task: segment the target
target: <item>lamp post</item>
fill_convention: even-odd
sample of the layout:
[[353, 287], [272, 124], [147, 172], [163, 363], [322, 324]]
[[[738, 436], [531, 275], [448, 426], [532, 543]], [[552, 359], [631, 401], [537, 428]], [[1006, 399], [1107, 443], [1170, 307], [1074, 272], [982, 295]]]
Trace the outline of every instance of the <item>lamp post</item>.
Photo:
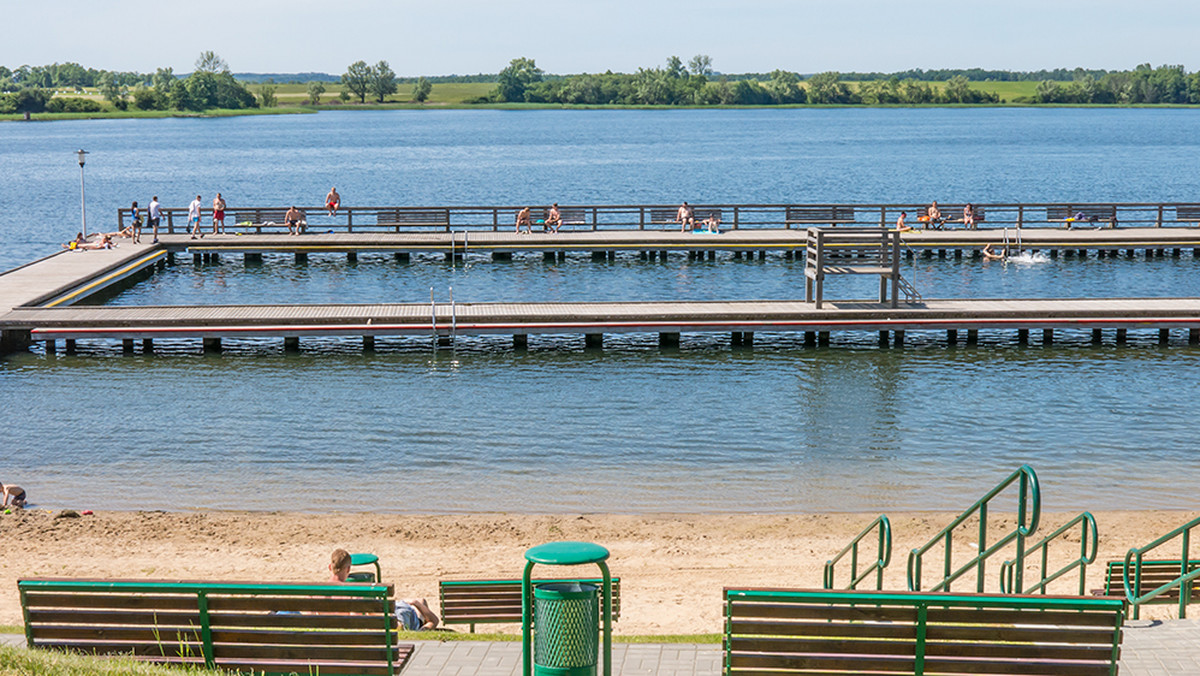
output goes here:
[[82, 233], [85, 239], [87, 237], [86, 218], [86, 208], [84, 184], [84, 175], [85, 155], [88, 154], [87, 151], [80, 149], [77, 153], [81, 179], [81, 207]]

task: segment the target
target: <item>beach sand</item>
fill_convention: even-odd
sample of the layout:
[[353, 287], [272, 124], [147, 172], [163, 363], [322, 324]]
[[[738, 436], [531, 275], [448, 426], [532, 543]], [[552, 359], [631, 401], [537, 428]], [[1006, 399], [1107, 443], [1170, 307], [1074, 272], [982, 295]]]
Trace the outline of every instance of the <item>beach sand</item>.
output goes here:
[[[718, 633], [721, 629], [721, 589], [726, 586], [821, 587], [823, 564], [875, 518], [874, 514], [716, 515], [543, 515], [487, 514], [455, 515], [105, 512], [74, 518], [58, 518], [42, 509], [0, 516], [5, 555], [0, 560], [0, 624], [22, 623], [16, 580], [25, 577], [50, 577], [270, 581], [320, 581], [326, 579], [329, 554], [336, 547], [379, 554], [385, 582], [395, 583], [399, 598], [425, 597], [436, 610], [438, 579], [520, 578], [526, 549], [552, 540], [585, 540], [608, 547], [612, 573], [622, 578], [622, 616], [615, 628], [619, 634]], [[1131, 546], [1142, 545], [1196, 517], [1200, 512], [1127, 511], [1096, 513], [1100, 536], [1097, 563], [1088, 569], [1088, 589], [1103, 586], [1103, 562], [1123, 557]], [[904, 589], [908, 551], [925, 543], [956, 516], [948, 513], [889, 514], [894, 537], [893, 558], [884, 578], [888, 589]], [[967, 523], [955, 535], [955, 566], [969, 559], [979, 526]], [[1078, 530], [1052, 550], [1052, 561], [1066, 561], [1079, 556]], [[1015, 524], [1014, 514], [994, 514], [988, 537], [993, 542]], [[1043, 514], [1036, 541], [1075, 514]], [[932, 550], [925, 561], [926, 581], [943, 566], [941, 549]], [[1053, 594], [1077, 592], [1077, 575], [1050, 587]], [[987, 590], [998, 590], [999, 560], [987, 567]], [[974, 576], [969, 573], [954, 590], [974, 591]], [[859, 560], [873, 558], [874, 538], [865, 543]], [[1179, 557], [1178, 543], [1159, 551], [1163, 557]], [[570, 570], [538, 567], [538, 574], [553, 576]], [[1154, 616], [1170, 612], [1170, 607], [1155, 607]], [[498, 630], [519, 631], [515, 626], [497, 625]], [[592, 577], [594, 567], [580, 573]]]

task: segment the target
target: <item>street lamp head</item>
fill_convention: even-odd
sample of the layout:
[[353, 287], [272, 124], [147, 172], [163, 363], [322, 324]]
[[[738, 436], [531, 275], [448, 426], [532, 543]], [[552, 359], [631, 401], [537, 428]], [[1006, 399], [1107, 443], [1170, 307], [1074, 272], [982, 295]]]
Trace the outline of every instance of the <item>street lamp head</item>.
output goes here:
[[77, 151], [79, 167], [83, 167], [85, 163], [85, 156], [88, 152], [81, 149]]

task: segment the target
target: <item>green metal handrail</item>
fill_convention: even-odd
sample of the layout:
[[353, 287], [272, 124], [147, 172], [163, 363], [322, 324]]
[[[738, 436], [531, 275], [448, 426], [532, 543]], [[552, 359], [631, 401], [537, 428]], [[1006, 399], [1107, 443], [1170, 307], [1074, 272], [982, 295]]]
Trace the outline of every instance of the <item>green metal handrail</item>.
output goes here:
[[[852, 540], [850, 544], [826, 563], [824, 569], [824, 589], [834, 589], [834, 565], [848, 553], [851, 555], [851, 580], [848, 589], [856, 589], [858, 584], [872, 573], [876, 573], [876, 590], [883, 590], [883, 570], [890, 563], [892, 548], [892, 538], [890, 522], [886, 515], [880, 515]], [[859, 575], [858, 568], [858, 556], [859, 542], [878, 527], [878, 553], [875, 561]]]
[[[1186, 607], [1191, 595], [1185, 585], [1200, 577], [1200, 567], [1188, 572], [1190, 560], [1189, 551], [1191, 530], [1200, 524], [1200, 517], [1177, 528], [1143, 547], [1133, 547], [1126, 554], [1124, 565], [1123, 582], [1127, 600], [1132, 608], [1132, 619], [1139, 619], [1140, 605], [1177, 587], [1180, 589], [1179, 610], [1179, 618], [1186, 618]], [[1142, 564], [1145, 554], [1180, 536], [1182, 541], [1180, 562], [1181, 566], [1180, 576], [1173, 580], [1139, 596], [1135, 596], [1134, 589], [1141, 589]], [[1133, 586], [1130, 580], [1131, 560], [1133, 564]]]
[[[1012, 594], [1047, 593], [1047, 585], [1077, 568], [1080, 570], [1078, 595], [1086, 594], [1086, 568], [1088, 564], [1094, 563], [1097, 552], [1098, 535], [1096, 521], [1091, 512], [1083, 512], [1025, 551], [1024, 557], [1027, 558], [1041, 551], [1040, 579], [1035, 583], [1025, 588], [1014, 587], [1016, 569], [1024, 567], [1024, 558], [1006, 560], [1001, 566], [1000, 587], [1003, 593]], [[1052, 573], [1048, 573], [1048, 545], [1065, 534], [1075, 525], [1080, 525], [1080, 556]]]
[[[992, 489], [924, 545], [911, 551], [908, 559], [907, 574], [908, 590], [921, 591], [922, 558], [926, 552], [941, 541], [945, 548], [943, 577], [929, 591], [950, 590], [951, 583], [973, 567], [977, 567], [977, 592], [984, 593], [985, 568], [986, 560], [1013, 540], [1017, 543], [1017, 559], [1023, 559], [1026, 538], [1036, 531], [1040, 516], [1040, 488], [1036, 474], [1030, 465], [1022, 465], [1019, 469]], [[987, 515], [988, 505], [991, 500], [1014, 482], [1018, 483], [1017, 529], [1001, 538], [993, 545], [987, 546]], [[977, 553], [974, 559], [956, 570], [952, 569], [952, 535], [954, 529], [977, 513], [979, 520]], [[1015, 583], [1017, 587], [1023, 586], [1023, 571], [1019, 566], [1015, 572]]]

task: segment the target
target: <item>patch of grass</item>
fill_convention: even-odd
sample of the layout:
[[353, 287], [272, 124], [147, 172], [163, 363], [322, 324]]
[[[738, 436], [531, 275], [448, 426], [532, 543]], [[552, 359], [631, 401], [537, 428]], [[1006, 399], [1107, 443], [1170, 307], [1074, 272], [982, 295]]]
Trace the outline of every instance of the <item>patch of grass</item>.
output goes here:
[[24, 634], [24, 629], [22, 625], [12, 625], [0, 624], [0, 634]]
[[98, 657], [72, 654], [55, 651], [0, 646], [0, 676], [179, 676], [183, 674], [204, 674], [208, 676], [219, 676], [230, 672], [206, 670], [200, 667], [160, 666], [136, 661], [123, 657]]

